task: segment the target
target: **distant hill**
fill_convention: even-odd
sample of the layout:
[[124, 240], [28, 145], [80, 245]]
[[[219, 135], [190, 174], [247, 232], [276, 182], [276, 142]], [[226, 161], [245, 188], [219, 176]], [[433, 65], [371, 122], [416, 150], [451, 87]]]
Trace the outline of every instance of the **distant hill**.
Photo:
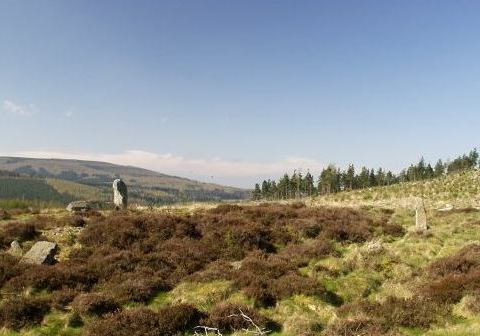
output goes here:
[[130, 200], [135, 203], [146, 204], [166, 204], [187, 201], [208, 201], [235, 200], [248, 198], [251, 194], [248, 190], [208, 183], [204, 183], [184, 178], [159, 173], [145, 169], [129, 166], [116, 165], [111, 163], [91, 161], [56, 159], [43, 159], [12, 157], [0, 157], [0, 198], [32, 199], [65, 203], [74, 199], [81, 199], [107, 201], [111, 200], [111, 183], [116, 178], [121, 178], [128, 184]]

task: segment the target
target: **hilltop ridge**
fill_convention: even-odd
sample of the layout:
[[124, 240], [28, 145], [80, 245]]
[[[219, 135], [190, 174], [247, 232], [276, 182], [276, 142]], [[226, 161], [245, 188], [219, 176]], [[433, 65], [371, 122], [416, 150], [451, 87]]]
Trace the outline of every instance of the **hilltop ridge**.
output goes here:
[[[110, 200], [111, 184], [114, 178], [121, 177], [129, 187], [129, 193], [133, 202], [144, 204], [166, 204], [181, 201], [214, 201], [244, 199], [249, 197], [249, 191], [244, 189], [202, 182], [152, 171], [142, 168], [118, 165], [105, 162], [61, 159], [43, 159], [16, 157], [0, 157], [0, 171], [19, 173], [21, 177], [9, 176], [1, 177], [6, 187], [0, 197], [5, 198], [17, 198], [22, 195], [27, 199], [39, 199], [47, 201], [58, 200], [65, 202], [71, 199], [86, 198], [93, 200]], [[35, 189], [41, 188], [53, 189], [52, 194], [59, 193], [54, 197], [42, 198], [43, 193], [36, 193], [30, 197], [29, 189]], [[28, 184], [29, 188], [25, 188]]]

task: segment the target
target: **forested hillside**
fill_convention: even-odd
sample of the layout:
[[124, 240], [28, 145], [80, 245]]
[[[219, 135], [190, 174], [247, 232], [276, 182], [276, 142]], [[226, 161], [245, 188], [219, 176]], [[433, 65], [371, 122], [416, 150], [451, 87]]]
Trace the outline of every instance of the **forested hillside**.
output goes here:
[[286, 174], [277, 181], [273, 180], [264, 180], [261, 184], [257, 183], [254, 188], [253, 199], [264, 199], [275, 200], [297, 198], [306, 196], [327, 195], [336, 193], [342, 191], [362, 189], [397, 184], [403, 182], [411, 182], [427, 180], [440, 177], [462, 171], [466, 171], [478, 167], [479, 163], [479, 152], [475, 149], [468, 154], [462, 155], [451, 161], [444, 162], [439, 159], [435, 165], [428, 163], [422, 158], [417, 164], [413, 164], [396, 174], [383, 168], [371, 169], [364, 167], [358, 172], [353, 164], [343, 170], [332, 164], [325, 168], [318, 177], [317, 180], [309, 171], [304, 175], [296, 171], [290, 176]]
[[41, 159], [0, 157], [0, 177], [2, 178], [0, 186], [0, 198], [36, 199], [43, 201], [51, 201], [59, 203], [65, 203], [73, 199], [80, 199], [100, 201], [108, 201], [111, 197], [111, 183], [116, 178], [121, 178], [127, 183], [129, 190], [129, 197], [132, 202], [145, 205], [167, 204], [176, 202], [195, 201], [215, 201], [244, 199], [250, 197], [249, 191], [243, 189], [201, 182], [163, 174], [135, 167], [115, 165], [110, 163], [72, 160]]

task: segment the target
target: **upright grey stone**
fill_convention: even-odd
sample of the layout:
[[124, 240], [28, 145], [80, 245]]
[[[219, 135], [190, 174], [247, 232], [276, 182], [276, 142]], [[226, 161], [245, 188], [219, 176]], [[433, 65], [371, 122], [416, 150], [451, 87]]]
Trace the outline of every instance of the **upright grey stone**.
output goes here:
[[120, 179], [115, 179], [113, 183], [114, 202], [116, 209], [126, 209], [128, 205], [128, 198], [127, 187], [125, 183]]
[[31, 249], [24, 255], [21, 261], [22, 263], [35, 264], [54, 264], [56, 261], [54, 257], [57, 251], [57, 244], [50, 242], [44, 241], [40, 241], [35, 243]]
[[21, 257], [23, 255], [23, 251], [18, 241], [16, 240], [14, 240], [10, 245], [10, 249], [6, 252], [13, 256], [17, 257]]
[[424, 204], [423, 199], [419, 198], [417, 198], [416, 203], [416, 231], [422, 232], [427, 230], [429, 228], [428, 227], [425, 208]]

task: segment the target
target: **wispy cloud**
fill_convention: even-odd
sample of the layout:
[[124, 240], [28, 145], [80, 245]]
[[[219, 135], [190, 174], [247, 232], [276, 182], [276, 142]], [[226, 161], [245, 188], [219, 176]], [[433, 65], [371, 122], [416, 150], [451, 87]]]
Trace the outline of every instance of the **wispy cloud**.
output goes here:
[[308, 169], [316, 175], [325, 165], [317, 160], [305, 158], [291, 157], [272, 162], [238, 161], [215, 158], [189, 158], [172, 154], [160, 154], [139, 150], [129, 150], [122, 153], [110, 154], [75, 153], [48, 151], [26, 151], [11, 153], [7, 155], [41, 158], [60, 158], [84, 160], [103, 161], [117, 164], [137, 166], [163, 173], [185, 177], [245, 187], [251, 187], [252, 183], [264, 178], [276, 178], [287, 172], [292, 172], [296, 169], [301, 169], [304, 173]]
[[37, 109], [34, 104], [22, 105], [14, 102], [10, 100], [5, 99], [3, 102], [3, 110], [7, 113], [12, 115], [21, 116], [31, 116], [37, 112]]
[[73, 116], [73, 111], [72, 110], [68, 110], [65, 114], [65, 117], [70, 118]]

